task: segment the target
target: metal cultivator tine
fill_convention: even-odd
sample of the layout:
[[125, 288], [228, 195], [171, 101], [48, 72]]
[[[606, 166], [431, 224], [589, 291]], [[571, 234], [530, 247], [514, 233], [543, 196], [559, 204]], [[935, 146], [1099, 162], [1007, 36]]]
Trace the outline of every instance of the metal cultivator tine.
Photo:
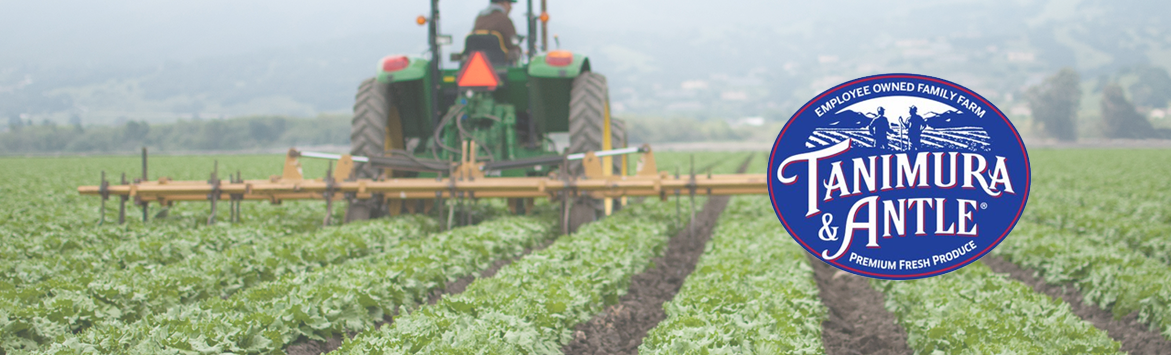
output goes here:
[[[561, 196], [562, 228], [562, 235], [569, 235], [569, 225], [570, 201], [569, 190], [567, 189], [557, 192]], [[567, 183], [569, 182], [569, 178], [568, 161], [567, 157], [563, 157], [560, 169], [557, 176]]]
[[446, 230], [451, 230], [453, 226], [454, 220], [454, 216], [455, 210], [459, 206], [455, 204], [460, 200], [457, 200], [458, 197], [455, 183], [456, 181], [456, 175], [452, 173], [449, 177], [449, 199], [452, 205], [448, 206], [448, 213], [446, 226]]
[[[696, 210], [695, 204], [696, 184], [696, 178], [694, 160], [694, 154], [691, 154], [690, 159], [690, 179], [688, 184], [690, 201], [690, 221], [694, 221]], [[693, 228], [689, 228], [689, 232], [693, 229], [694, 225], [690, 222], [687, 224]]]
[[[446, 203], [442, 197], [442, 192], [436, 189], [435, 194], [435, 200], [434, 204], [438, 209], [438, 216], [441, 222], [444, 214], [444, 208], [446, 208]], [[436, 174], [436, 182], [442, 181], [442, 173], [438, 173], [440, 174]]]
[[[676, 216], [675, 220], [676, 228], [680, 228], [681, 216], [680, 197], [681, 193], [680, 189], [674, 189], [676, 206]], [[680, 169], [677, 165], [675, 168], [675, 179], [678, 180], [680, 175], [679, 172]]]
[[105, 217], [105, 207], [106, 201], [109, 196], [109, 183], [106, 178], [106, 173], [103, 169], [101, 172], [100, 193], [101, 198], [100, 205], [99, 215], [100, 215], [99, 225], [103, 225]]
[[[145, 146], [142, 149], [142, 177], [140, 181], [144, 182], [148, 180], [148, 152]], [[139, 198], [142, 208], [142, 218], [144, 225], [148, 220], [149, 206], [149, 202], [143, 199]]]
[[[238, 194], [235, 196], [236, 200], [236, 222], [240, 222], [242, 220], [241, 211], [241, 207], [243, 200], [243, 194]], [[237, 183], [243, 183], [242, 175], [238, 169], [237, 174]]]
[[[230, 203], [229, 207], [230, 211], [230, 222], [235, 223], [239, 222], [240, 218], [240, 206], [242, 198], [242, 194], [230, 194]], [[242, 183], [241, 175], [239, 169], [235, 175], [235, 176], [230, 175], [230, 183]]]
[[[125, 223], [125, 217], [126, 203], [128, 200], [128, 195], [120, 195], [119, 220], [120, 225]], [[121, 176], [121, 185], [128, 185], [128, 181], [127, 181], [125, 172], [123, 172]]]
[[207, 196], [210, 202], [210, 214], [208, 218], [207, 224], [212, 225], [215, 221], [217, 200], [220, 198], [220, 181], [218, 177], [218, 160], [214, 162], [213, 171], [208, 182], [212, 187], [212, 191]]
[[332, 213], [332, 204], [335, 185], [332, 172], [333, 162], [329, 161], [325, 177], [326, 189], [323, 195], [326, 201], [326, 214], [323, 220], [322, 226], [328, 226]]

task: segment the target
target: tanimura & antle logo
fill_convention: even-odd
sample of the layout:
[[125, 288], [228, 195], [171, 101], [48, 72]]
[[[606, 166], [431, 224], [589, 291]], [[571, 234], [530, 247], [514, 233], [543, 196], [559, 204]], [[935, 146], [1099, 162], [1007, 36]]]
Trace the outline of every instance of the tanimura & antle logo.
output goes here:
[[863, 276], [887, 279], [913, 279], [943, 274], [977, 260], [1003, 241], [1021, 216], [1028, 196], [1031, 172], [1027, 152], [1018, 133], [1001, 111], [980, 95], [951, 81], [916, 74], [886, 74], [855, 79], [821, 93], [795, 113], [777, 138], [770, 157], [769, 193], [778, 216], [791, 236], [814, 256], [840, 269]]

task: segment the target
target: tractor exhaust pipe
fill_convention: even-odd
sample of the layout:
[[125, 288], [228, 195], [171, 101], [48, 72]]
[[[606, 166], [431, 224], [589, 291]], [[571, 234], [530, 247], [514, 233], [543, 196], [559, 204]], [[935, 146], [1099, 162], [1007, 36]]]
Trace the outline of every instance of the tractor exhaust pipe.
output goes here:
[[[547, 16], [542, 18], [540, 29], [541, 39], [541, 52], [547, 52]], [[541, 0], [541, 15], [547, 15], [547, 5], [546, 0]]]
[[526, 38], [527, 46], [527, 57], [530, 61], [535, 54], [536, 49], [535, 34], [535, 26], [536, 16], [533, 11], [534, 9], [532, 0], [527, 0], [527, 10], [526, 17], [527, 33], [528, 37]]
[[[428, 32], [428, 40], [431, 54], [430, 73], [430, 78], [436, 82], [430, 82], [429, 92], [431, 97], [429, 111], [433, 124], [437, 124], [442, 114], [439, 110], [440, 83], [438, 82], [440, 77], [440, 60], [441, 62], [440, 46], [438, 42], [438, 34], [439, 30], [438, 26], [439, 18], [438, 0], [431, 0], [431, 11]], [[425, 84], [428, 81], [424, 80]]]

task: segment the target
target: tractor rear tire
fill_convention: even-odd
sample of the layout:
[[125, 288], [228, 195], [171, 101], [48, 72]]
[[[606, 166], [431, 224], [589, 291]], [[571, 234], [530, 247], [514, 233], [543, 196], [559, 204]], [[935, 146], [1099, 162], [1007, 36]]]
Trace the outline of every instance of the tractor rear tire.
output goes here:
[[[611, 140], [613, 149], [627, 148], [626, 131], [625, 123], [616, 118], [611, 117]], [[622, 173], [622, 156], [614, 156], [612, 160], [614, 167], [613, 175], [617, 175]]]
[[[607, 81], [603, 75], [591, 72], [583, 72], [573, 81], [570, 94], [569, 127], [570, 146], [568, 150], [570, 154], [601, 150], [603, 143], [603, 127], [609, 101]], [[580, 162], [572, 162], [570, 166], [571, 173], [579, 176], [583, 173]], [[613, 137], [615, 130], [615, 120], [611, 119], [611, 132]]]
[[[374, 78], [368, 78], [361, 83], [355, 97], [351, 130], [351, 155], [358, 156], [379, 157], [384, 155], [388, 116], [391, 106], [389, 84], [380, 83]], [[344, 219], [346, 223], [353, 221], [376, 218], [383, 214], [382, 205], [373, 199], [351, 199], [348, 204]], [[353, 171], [356, 178], [377, 179], [383, 170], [366, 163], [355, 162]]]
[[[387, 126], [387, 121], [391, 107], [391, 101], [389, 84], [380, 83], [374, 77], [362, 81], [355, 98], [351, 130], [351, 154], [355, 156], [380, 157], [384, 155]], [[355, 162], [354, 167], [355, 174], [359, 178], [376, 179], [380, 174], [382, 169], [376, 168], [367, 163]]]
[[[569, 121], [570, 154], [602, 150], [605, 119], [609, 111], [608, 85], [605, 76], [592, 72], [583, 72], [571, 83]], [[581, 216], [577, 220], [583, 222], [594, 220], [586, 215], [581, 206], [590, 205], [594, 207], [593, 216], [601, 215], [604, 210], [604, 202], [599, 199], [585, 198], [585, 200], [575, 204], [573, 215]], [[610, 116], [611, 148], [621, 148], [625, 146], [626, 135], [624, 124]], [[569, 169], [571, 175], [581, 177], [584, 173], [581, 161], [570, 162]], [[615, 175], [621, 171], [621, 157], [614, 157], [612, 171]], [[571, 229], [576, 229], [577, 224], [570, 223]]]
[[[601, 150], [603, 145], [603, 127], [609, 104], [608, 89], [606, 79], [603, 75], [591, 72], [583, 72], [574, 80], [571, 90], [570, 110], [569, 119], [570, 154]], [[625, 148], [626, 144], [625, 125], [611, 116], [611, 149]], [[575, 161], [570, 164], [571, 173], [575, 175], [582, 175], [581, 163]], [[615, 173], [620, 171], [621, 159], [612, 159]]]
[[612, 131], [612, 145], [614, 149], [618, 149], [627, 147], [626, 130], [625, 123], [617, 118], [611, 117]]

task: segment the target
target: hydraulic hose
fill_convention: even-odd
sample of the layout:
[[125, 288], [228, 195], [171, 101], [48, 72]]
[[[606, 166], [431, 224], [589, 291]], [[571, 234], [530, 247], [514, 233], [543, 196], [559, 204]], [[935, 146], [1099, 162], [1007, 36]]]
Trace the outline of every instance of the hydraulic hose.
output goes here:
[[489, 157], [489, 161], [494, 161], [494, 156], [491, 150], [487, 146], [482, 144], [475, 139], [472, 135], [463, 129], [462, 124], [462, 120], [456, 119], [456, 125], [457, 129], [460, 135], [461, 140], [465, 138], [470, 139], [478, 147], [482, 147], [485, 151]]
[[399, 155], [408, 159], [420, 165], [426, 165], [424, 162], [420, 161], [409, 152], [405, 150], [394, 149], [386, 151], [394, 155]]
[[447, 146], [443, 144], [439, 137], [442, 131], [450, 119], [463, 110], [464, 106], [457, 104], [449, 110], [448, 114], [444, 115], [439, 124], [435, 129], [433, 133], [433, 140], [434, 144], [432, 147], [432, 153], [436, 160], [439, 160], [435, 147], [438, 147], [455, 154], [462, 154], [459, 150]]

